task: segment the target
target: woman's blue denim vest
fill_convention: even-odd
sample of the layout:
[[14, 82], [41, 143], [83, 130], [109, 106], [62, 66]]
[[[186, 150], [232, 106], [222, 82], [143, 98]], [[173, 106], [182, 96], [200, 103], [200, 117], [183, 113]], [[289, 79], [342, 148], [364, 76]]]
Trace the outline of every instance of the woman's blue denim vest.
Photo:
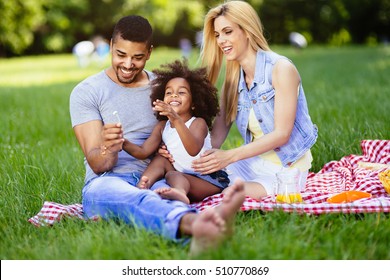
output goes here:
[[[256, 67], [254, 80], [251, 89], [248, 91], [242, 69], [241, 70], [240, 79], [238, 87], [239, 92], [236, 122], [238, 129], [246, 144], [250, 143], [252, 139], [251, 133], [248, 129], [249, 113], [251, 108], [253, 107], [255, 115], [264, 134], [270, 133], [274, 128], [274, 112], [275, 90], [272, 86], [272, 73], [273, 67], [279, 58], [288, 59], [270, 51], [258, 51], [256, 61]], [[306, 151], [310, 149], [316, 141], [318, 134], [317, 126], [313, 124], [309, 115], [308, 108], [302, 84], [300, 82], [296, 115], [292, 132], [289, 141], [284, 145], [274, 149], [282, 163], [284, 167], [288, 167], [304, 155]]]

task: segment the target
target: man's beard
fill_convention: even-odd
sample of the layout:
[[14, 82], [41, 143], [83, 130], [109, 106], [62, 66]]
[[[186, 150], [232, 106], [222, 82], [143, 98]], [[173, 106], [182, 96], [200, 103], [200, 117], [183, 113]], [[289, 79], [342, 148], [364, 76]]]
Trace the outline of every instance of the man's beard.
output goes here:
[[[119, 67], [116, 73], [116, 74], [118, 81], [124, 84], [130, 84], [134, 82], [137, 77], [139, 73], [137, 73], [138, 68], [133, 68], [129, 70], [132, 72], [132, 76], [129, 78], [125, 78], [123, 77], [119, 74], [121, 70]], [[121, 73], [123, 73], [122, 71]]]

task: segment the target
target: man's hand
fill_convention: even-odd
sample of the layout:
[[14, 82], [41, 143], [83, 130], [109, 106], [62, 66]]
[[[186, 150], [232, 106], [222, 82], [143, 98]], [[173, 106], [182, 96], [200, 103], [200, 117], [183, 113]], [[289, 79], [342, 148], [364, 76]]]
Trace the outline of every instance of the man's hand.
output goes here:
[[116, 153], [120, 152], [123, 148], [123, 144], [124, 142], [122, 126], [119, 122], [115, 124], [105, 124], [103, 127], [101, 135], [102, 139], [101, 152], [102, 156], [108, 153]]

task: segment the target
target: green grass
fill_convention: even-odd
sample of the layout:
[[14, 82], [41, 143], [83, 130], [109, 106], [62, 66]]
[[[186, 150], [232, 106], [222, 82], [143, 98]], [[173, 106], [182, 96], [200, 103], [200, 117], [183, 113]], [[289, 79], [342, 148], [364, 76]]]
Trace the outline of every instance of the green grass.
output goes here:
[[[50, 55], [43, 56], [7, 59], [0, 59], [0, 113], [1, 117], [0, 136], [0, 206], [0, 259], [188, 259], [188, 247], [177, 244], [143, 230], [112, 222], [88, 222], [72, 219], [66, 219], [51, 227], [36, 228], [26, 221], [41, 209], [44, 201], [53, 201], [65, 204], [80, 203], [84, 172], [81, 151], [72, 132], [69, 114], [69, 96], [73, 87], [84, 78], [104, 68], [100, 65], [92, 65], [83, 69], [78, 68], [76, 61], [71, 55]], [[319, 138], [312, 151], [314, 156], [313, 171], [318, 171], [326, 163], [350, 154], [360, 154], [360, 141], [364, 139], [390, 139], [390, 49], [383, 47], [372, 48], [362, 47], [334, 48], [314, 47], [298, 52], [289, 48], [276, 46], [274, 50], [291, 58], [298, 68], [302, 77], [312, 119], [319, 126]], [[266, 213], [251, 211], [238, 214], [235, 234], [227, 244], [219, 249], [200, 256], [201, 259], [352, 259], [390, 259], [390, 220], [387, 213], [356, 215], [332, 214], [319, 216], [291, 214], [282, 212]], [[147, 69], [153, 69], [180, 56], [179, 50], [155, 49]], [[223, 147], [232, 147], [243, 143], [234, 128]], [[197, 57], [195, 53], [191, 60], [196, 65]]]

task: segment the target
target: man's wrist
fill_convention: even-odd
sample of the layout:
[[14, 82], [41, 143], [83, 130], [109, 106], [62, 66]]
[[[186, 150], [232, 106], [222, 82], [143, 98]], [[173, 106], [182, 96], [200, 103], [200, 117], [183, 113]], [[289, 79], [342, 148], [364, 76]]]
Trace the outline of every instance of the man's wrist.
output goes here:
[[101, 145], [100, 148], [100, 154], [103, 155], [107, 155], [118, 154], [114, 152], [113, 152], [106, 147], [105, 145]]
[[109, 151], [107, 147], [105, 145], [101, 145], [100, 148], [100, 154], [102, 155], [106, 155], [107, 153], [107, 151]]

